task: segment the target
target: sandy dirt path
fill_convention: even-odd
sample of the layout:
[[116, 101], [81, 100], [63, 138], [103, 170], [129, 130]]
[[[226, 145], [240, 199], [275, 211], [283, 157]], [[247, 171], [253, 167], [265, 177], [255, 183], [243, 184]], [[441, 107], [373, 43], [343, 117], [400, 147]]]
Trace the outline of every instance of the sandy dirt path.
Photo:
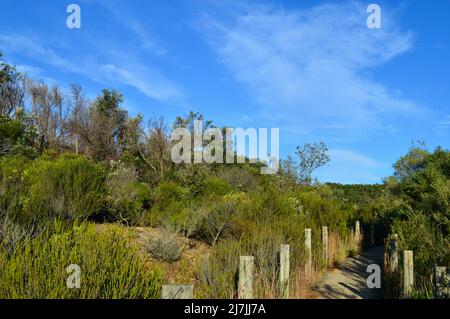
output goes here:
[[365, 251], [358, 256], [348, 258], [340, 264], [338, 268], [327, 271], [321, 279], [317, 283], [313, 285], [312, 290], [311, 297], [318, 299], [377, 299], [381, 298], [381, 289], [371, 289], [367, 287], [366, 279], [370, 274], [366, 272], [368, 264], [378, 264], [381, 268], [383, 264], [383, 247], [377, 247]]

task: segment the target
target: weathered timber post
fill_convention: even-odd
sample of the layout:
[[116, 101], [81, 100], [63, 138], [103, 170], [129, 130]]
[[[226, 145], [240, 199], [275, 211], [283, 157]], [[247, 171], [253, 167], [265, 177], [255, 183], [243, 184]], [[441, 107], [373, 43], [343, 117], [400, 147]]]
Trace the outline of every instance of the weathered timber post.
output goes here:
[[239, 265], [239, 270], [238, 293], [238, 299], [253, 299], [253, 293], [254, 271], [254, 256], [240, 256]]
[[448, 281], [447, 274], [447, 270], [445, 266], [435, 266], [434, 275], [434, 288], [435, 298], [440, 299], [445, 299], [450, 298], [449, 293]]
[[355, 239], [358, 246], [359, 246], [361, 237], [360, 230], [360, 222], [357, 220], [355, 223]]
[[306, 229], [305, 230], [305, 242], [306, 256], [305, 273], [310, 274], [312, 273], [312, 247], [311, 234], [311, 230], [312, 229], [308, 228]]
[[289, 245], [281, 245], [280, 250], [280, 263], [279, 268], [280, 266], [279, 273], [279, 280], [280, 296], [285, 299], [289, 298], [289, 277], [290, 265], [289, 252], [290, 248]]
[[375, 228], [373, 224], [370, 224], [370, 242], [371, 246], [375, 246]]
[[327, 226], [323, 226], [322, 229], [322, 248], [323, 248], [322, 252], [322, 256], [326, 269], [328, 266], [328, 251], [329, 253], [328, 246], [328, 228]]
[[413, 255], [413, 251], [409, 250], [404, 250], [403, 253], [403, 272], [404, 270], [403, 279], [403, 298], [408, 298], [412, 295], [411, 294], [414, 284], [414, 276]]
[[393, 273], [397, 272], [398, 266], [398, 236], [397, 234], [393, 234], [389, 243], [389, 263], [389, 273]]
[[384, 238], [383, 243], [384, 241], [384, 252], [383, 257], [384, 271], [387, 272], [389, 271], [390, 263], [389, 265], [390, 247], [390, 238], [388, 237], [389, 238]]
[[192, 299], [193, 297], [193, 286], [191, 285], [163, 285], [162, 288], [162, 299]]

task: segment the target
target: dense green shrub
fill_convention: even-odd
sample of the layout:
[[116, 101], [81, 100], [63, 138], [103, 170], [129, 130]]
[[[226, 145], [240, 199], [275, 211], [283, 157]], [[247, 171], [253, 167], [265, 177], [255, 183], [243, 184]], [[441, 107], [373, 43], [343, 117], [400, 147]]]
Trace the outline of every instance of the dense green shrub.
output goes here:
[[237, 279], [238, 263], [239, 257], [242, 253], [241, 245], [238, 241], [232, 240], [225, 240], [216, 246], [211, 252], [211, 254], [199, 259], [197, 267], [196, 276], [197, 281], [196, 288], [196, 298], [228, 299], [236, 298]]
[[110, 172], [107, 180], [108, 192], [107, 203], [114, 219], [125, 223], [128, 225], [137, 225], [141, 223], [145, 223], [145, 215], [148, 213], [152, 199], [152, 193], [148, 185], [139, 181], [134, 167], [122, 165], [119, 165]]
[[45, 219], [60, 218], [71, 220], [85, 220], [104, 208], [106, 193], [106, 171], [100, 164], [96, 164], [83, 157], [78, 157], [67, 155], [55, 159], [41, 158], [32, 162], [27, 171], [24, 171], [23, 179], [26, 189], [22, 199], [23, 210], [23, 214], [22, 218], [33, 221]]
[[146, 219], [146, 223], [152, 226], [156, 226], [160, 225], [173, 227], [181, 231], [186, 229], [190, 219], [192, 210], [190, 210], [191, 204], [189, 193], [189, 189], [171, 181], [165, 181], [160, 183], [154, 191], [154, 195], [151, 210]]
[[35, 149], [33, 147], [33, 139], [35, 136], [35, 130], [34, 126], [30, 125], [30, 117], [23, 114], [23, 110], [19, 110], [19, 113], [16, 119], [8, 119], [0, 116], [0, 156], [22, 155], [25, 156], [34, 157], [36, 153]]
[[258, 174], [252, 173], [247, 167], [243, 166], [238, 166], [235, 165], [231, 166], [227, 166], [219, 171], [218, 176], [232, 186], [235, 190], [240, 191], [248, 192], [249, 191], [255, 191], [258, 187]]
[[204, 206], [197, 210], [195, 218], [197, 219], [193, 229], [193, 236], [198, 239], [203, 241], [211, 245], [215, 245], [218, 240], [225, 238], [234, 238], [239, 236], [238, 215], [238, 204], [236, 196], [229, 195], [222, 198], [213, 203], [208, 206]]
[[84, 158], [67, 155], [54, 159], [45, 156], [31, 162], [20, 157], [10, 158], [3, 158], [0, 162], [0, 201], [2, 214], [15, 221], [28, 224], [51, 219], [58, 217], [69, 220], [84, 220], [103, 209], [106, 196], [106, 187], [105, 183], [106, 173], [103, 167]]
[[213, 172], [212, 165], [198, 164], [192, 163], [194, 164], [185, 164], [181, 165], [175, 170], [173, 174], [173, 178], [179, 185], [183, 185], [184, 188], [189, 191], [189, 195], [192, 197], [199, 195], [202, 191], [204, 187], [204, 182], [211, 176]]
[[216, 177], [212, 177], [205, 180], [203, 188], [203, 195], [211, 197], [216, 196], [222, 196], [227, 194], [231, 192], [232, 190], [231, 186], [225, 181], [221, 179]]
[[348, 217], [338, 202], [334, 200], [326, 187], [323, 187], [318, 190], [315, 189], [299, 192], [298, 197], [302, 206], [302, 210], [305, 212], [307, 223], [311, 225], [316, 225], [317, 227], [328, 226], [330, 231], [334, 231], [342, 235], [344, 235], [348, 230], [347, 225]]
[[[0, 298], [159, 298], [162, 276], [161, 271], [145, 268], [136, 248], [130, 244], [125, 232], [119, 227], [100, 231], [96, 230], [95, 225], [83, 224], [67, 229], [57, 224], [53, 229], [42, 233], [32, 240], [26, 240], [24, 244], [10, 253], [0, 248]], [[69, 274], [65, 269], [72, 264], [79, 265], [81, 272], [81, 281], [79, 289], [69, 289], [66, 284]]]
[[8, 216], [13, 219], [22, 214], [23, 208], [23, 198], [25, 191], [23, 180], [28, 173], [27, 168], [29, 164], [29, 160], [23, 157], [2, 157], [0, 160], [0, 217], [5, 218]]
[[414, 266], [417, 276], [416, 280], [422, 283], [430, 279], [435, 265], [442, 265], [446, 266], [450, 265], [450, 246], [449, 237], [446, 238], [426, 215], [419, 213], [412, 213], [407, 220], [396, 220], [392, 227], [392, 232], [399, 234], [399, 246], [401, 250], [405, 249], [414, 251]]
[[181, 186], [173, 182], [165, 181], [166, 182], [161, 182], [158, 186], [155, 191], [155, 198], [154, 200], [155, 204], [155, 208], [160, 211], [166, 210], [172, 203], [184, 201], [188, 199], [189, 192], [187, 188]]

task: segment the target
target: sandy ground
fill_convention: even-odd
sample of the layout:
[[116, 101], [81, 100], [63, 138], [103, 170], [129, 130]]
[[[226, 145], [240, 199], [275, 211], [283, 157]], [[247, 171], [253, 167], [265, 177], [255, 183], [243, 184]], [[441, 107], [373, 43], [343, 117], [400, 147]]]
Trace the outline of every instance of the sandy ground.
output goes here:
[[312, 297], [319, 299], [377, 299], [381, 298], [381, 289], [375, 288], [371, 289], [367, 287], [366, 279], [370, 274], [366, 272], [368, 264], [378, 264], [382, 269], [383, 261], [383, 247], [377, 247], [365, 251], [360, 255], [355, 257], [349, 258], [342, 262], [338, 268], [327, 271], [323, 277], [312, 287]]

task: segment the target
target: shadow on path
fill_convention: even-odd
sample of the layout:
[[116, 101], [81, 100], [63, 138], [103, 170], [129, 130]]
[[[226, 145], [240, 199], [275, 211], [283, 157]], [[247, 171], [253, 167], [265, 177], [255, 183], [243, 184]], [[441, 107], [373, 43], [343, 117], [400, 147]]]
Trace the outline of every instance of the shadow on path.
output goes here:
[[322, 299], [377, 299], [381, 298], [381, 289], [371, 289], [367, 287], [366, 279], [370, 274], [366, 272], [367, 266], [371, 264], [378, 264], [381, 268], [383, 264], [383, 247], [377, 247], [364, 251], [361, 255], [346, 259], [338, 268], [327, 272], [313, 287], [313, 291], [317, 292], [317, 298]]

